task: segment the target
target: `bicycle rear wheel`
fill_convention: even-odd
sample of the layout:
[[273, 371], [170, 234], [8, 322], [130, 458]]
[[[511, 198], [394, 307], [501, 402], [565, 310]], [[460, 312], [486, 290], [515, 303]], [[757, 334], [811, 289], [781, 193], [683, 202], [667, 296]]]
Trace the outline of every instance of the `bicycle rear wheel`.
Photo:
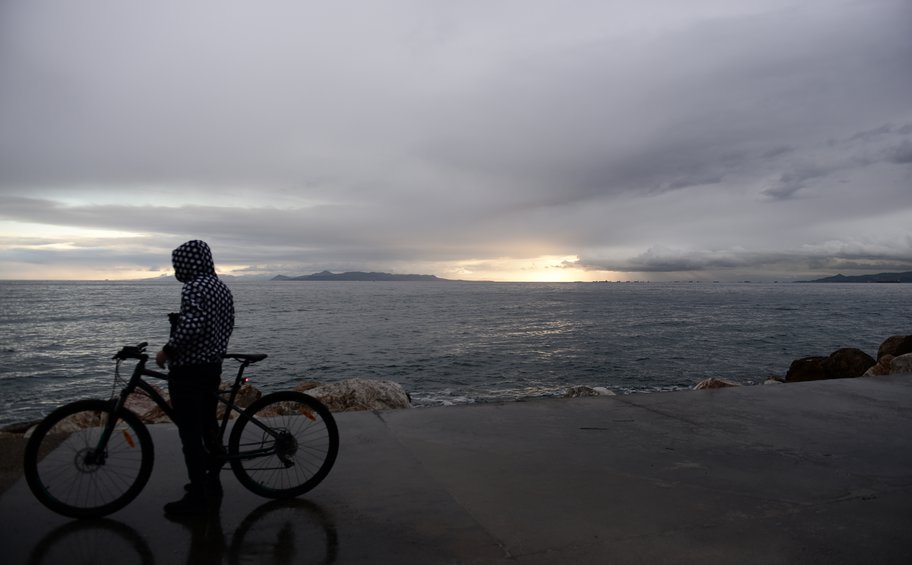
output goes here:
[[232, 469], [241, 484], [254, 493], [265, 497], [281, 499], [297, 496], [312, 489], [325, 478], [334, 464], [339, 448], [338, 428], [330, 411], [317, 400], [300, 392], [284, 391], [266, 395], [249, 406], [238, 418], [231, 431], [228, 448]]
[[37, 426], [26, 445], [24, 464], [24, 473], [31, 491], [40, 502], [57, 513], [76, 518], [97, 517], [109, 514], [125, 506], [139, 494], [150, 477], [154, 458], [154, 448], [147, 428], [133, 413], [125, 410], [119, 413], [112, 433], [106, 445], [99, 449], [99, 440], [106, 425], [113, 416], [113, 402], [101, 400], [83, 400], [57, 408]]

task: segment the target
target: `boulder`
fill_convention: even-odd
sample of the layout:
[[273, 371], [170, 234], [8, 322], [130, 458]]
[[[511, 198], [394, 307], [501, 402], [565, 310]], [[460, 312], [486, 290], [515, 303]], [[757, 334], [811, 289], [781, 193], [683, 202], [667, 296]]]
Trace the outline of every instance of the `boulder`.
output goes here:
[[875, 365], [868, 369], [864, 375], [868, 377], [875, 376], [879, 376], [897, 374], [912, 374], [912, 353], [895, 357], [889, 354], [882, 356]]
[[304, 381], [295, 386], [294, 390], [298, 392], [307, 392], [315, 388], [319, 387], [322, 383], [315, 381]]
[[240, 388], [236, 397], [234, 403], [243, 408], [250, 406], [254, 402], [263, 396], [262, 392], [252, 385], [247, 383]]
[[145, 423], [149, 424], [164, 423], [171, 422], [169, 416], [157, 405], [143, 414], [139, 415], [141, 420]]
[[736, 387], [741, 385], [731, 380], [716, 378], [711, 377], [704, 380], [694, 386], [693, 390], [715, 389], [719, 388]]
[[[126, 407], [140, 418], [141, 421], [148, 424], [170, 422], [170, 418], [165, 413], [154, 401], [143, 392], [139, 390], [136, 390], [127, 397]], [[160, 387], [150, 383], [153, 388], [163, 397], [166, 402], [170, 404], [170, 400], [168, 392]]]
[[23, 435], [42, 421], [38, 419], [36, 420], [32, 420], [4, 425], [0, 430], [0, 434]]
[[590, 397], [599, 396], [615, 396], [615, 393], [604, 387], [573, 386], [569, 388], [564, 395], [565, 398]]
[[[100, 426], [102, 423], [99, 413], [85, 412], [79, 412], [61, 420], [49, 431], [49, 435], [63, 434], [68, 435], [81, 429]], [[35, 426], [26, 432], [24, 438], [30, 438], [35, 428]]]
[[825, 370], [823, 366], [826, 357], [814, 356], [806, 357], [793, 361], [790, 366], [786, 375], [786, 382], [799, 382], [816, 380], [820, 380], [828, 378]]
[[323, 385], [308, 390], [307, 394], [318, 399], [332, 411], [337, 412], [367, 410], [383, 410], [409, 408], [411, 404], [409, 397], [401, 385], [395, 382], [363, 379], [356, 378]]
[[[247, 383], [240, 388], [235, 398], [234, 403], [241, 408], [245, 408], [249, 406], [254, 402], [263, 396], [261, 391], [251, 384]], [[225, 404], [219, 403], [217, 410], [217, 418], [221, 419], [227, 409]], [[231, 385], [223, 384], [220, 390], [223, 392], [229, 390]], [[229, 418], [236, 418], [239, 413], [232, 411]]]
[[792, 363], [786, 375], [786, 382], [798, 382], [839, 378], [851, 378], [863, 376], [866, 371], [876, 364], [875, 360], [864, 352], [856, 348], [842, 348], [825, 357], [815, 356], [798, 359]]
[[893, 358], [891, 366], [891, 370], [890, 374], [912, 374], [912, 353], [909, 353]]
[[[136, 389], [128, 396], [125, 405], [126, 408], [138, 416], [142, 419], [145, 414], [153, 412], [155, 410], [160, 410], [155, 402], [147, 395], [143, 391]], [[169, 400], [168, 393], [161, 388], [153, 384], [149, 383], [151, 387], [167, 401]]]
[[912, 375], [912, 353], [906, 353], [905, 355], [901, 355], [893, 358], [893, 362], [890, 374], [893, 375]]
[[907, 354], [912, 353], [912, 336], [906, 335], [899, 335], [887, 338], [880, 346], [877, 355], [878, 360], [887, 355], [891, 355], [895, 357]]
[[876, 364], [868, 369], [863, 376], [867, 377], [888, 375], [891, 374], [892, 362], [894, 358], [893, 355], [887, 354], [880, 357]]
[[869, 355], [857, 348], [842, 348], [832, 353], [822, 364], [828, 378], [853, 378], [862, 376], [867, 370], [876, 364], [876, 361]]

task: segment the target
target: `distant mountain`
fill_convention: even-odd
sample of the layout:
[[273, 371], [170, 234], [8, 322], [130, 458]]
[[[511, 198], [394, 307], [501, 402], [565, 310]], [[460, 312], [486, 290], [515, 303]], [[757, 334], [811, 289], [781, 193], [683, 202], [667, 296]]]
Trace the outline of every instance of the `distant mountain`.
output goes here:
[[386, 282], [415, 281], [435, 282], [449, 280], [430, 275], [407, 274], [403, 275], [386, 273], [372, 272], [356, 272], [334, 273], [327, 271], [324, 271], [314, 274], [295, 277], [290, 277], [283, 275], [278, 275], [272, 278], [273, 281], [382, 281]]
[[801, 282], [822, 283], [912, 283], [912, 272], [905, 272], [901, 273], [884, 273], [865, 275], [847, 276], [840, 274], [830, 277], [809, 281], [803, 281]]

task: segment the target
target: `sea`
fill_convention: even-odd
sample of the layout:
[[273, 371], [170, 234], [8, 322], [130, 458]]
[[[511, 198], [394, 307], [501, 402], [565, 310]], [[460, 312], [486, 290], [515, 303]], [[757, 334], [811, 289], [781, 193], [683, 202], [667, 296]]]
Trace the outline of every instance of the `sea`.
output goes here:
[[[891, 335], [912, 334], [909, 284], [610, 283], [365, 282], [307, 281], [228, 281], [235, 297], [236, 323], [229, 350], [244, 353], [266, 353], [269, 357], [248, 370], [253, 384], [265, 392], [288, 389], [305, 380], [327, 383], [349, 378], [388, 380], [402, 384], [417, 407], [505, 401], [562, 396], [570, 386], [605, 387], [620, 395], [688, 389], [706, 377], [723, 377], [745, 384], [758, 384], [773, 375], [784, 375], [793, 359], [826, 354], [843, 347], [858, 347], [874, 357], [881, 342]], [[0, 281], [0, 425], [37, 420], [59, 405], [79, 399], [110, 396], [115, 384], [113, 355], [121, 346], [147, 342], [153, 353], [168, 340], [168, 313], [179, 310], [180, 284], [176, 282], [76, 282]]]

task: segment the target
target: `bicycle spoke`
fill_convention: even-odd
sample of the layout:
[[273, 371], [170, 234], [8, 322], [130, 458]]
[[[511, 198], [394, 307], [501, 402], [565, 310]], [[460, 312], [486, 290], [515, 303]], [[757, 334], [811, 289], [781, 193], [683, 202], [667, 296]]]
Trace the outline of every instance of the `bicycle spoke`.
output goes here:
[[338, 444], [338, 436], [331, 414], [316, 401], [300, 393], [288, 392], [268, 395], [250, 407], [246, 417], [241, 417], [232, 433], [231, 446], [233, 453], [232, 467], [243, 485], [261, 495], [280, 498], [294, 496], [312, 488], [323, 479], [333, 464]]
[[[26, 477], [33, 492], [40, 501], [57, 512], [74, 517], [97, 516], [113, 512], [134, 498], [148, 479], [151, 469], [153, 455], [149, 436], [142, 423], [131, 414], [125, 415], [115, 424], [102, 457], [92, 457], [110, 414], [111, 404], [98, 400], [73, 403], [55, 411], [37, 428], [26, 449]], [[93, 427], [77, 429], [61, 441], [61, 436], [53, 431], [70, 427], [73, 422], [92, 423]]]

